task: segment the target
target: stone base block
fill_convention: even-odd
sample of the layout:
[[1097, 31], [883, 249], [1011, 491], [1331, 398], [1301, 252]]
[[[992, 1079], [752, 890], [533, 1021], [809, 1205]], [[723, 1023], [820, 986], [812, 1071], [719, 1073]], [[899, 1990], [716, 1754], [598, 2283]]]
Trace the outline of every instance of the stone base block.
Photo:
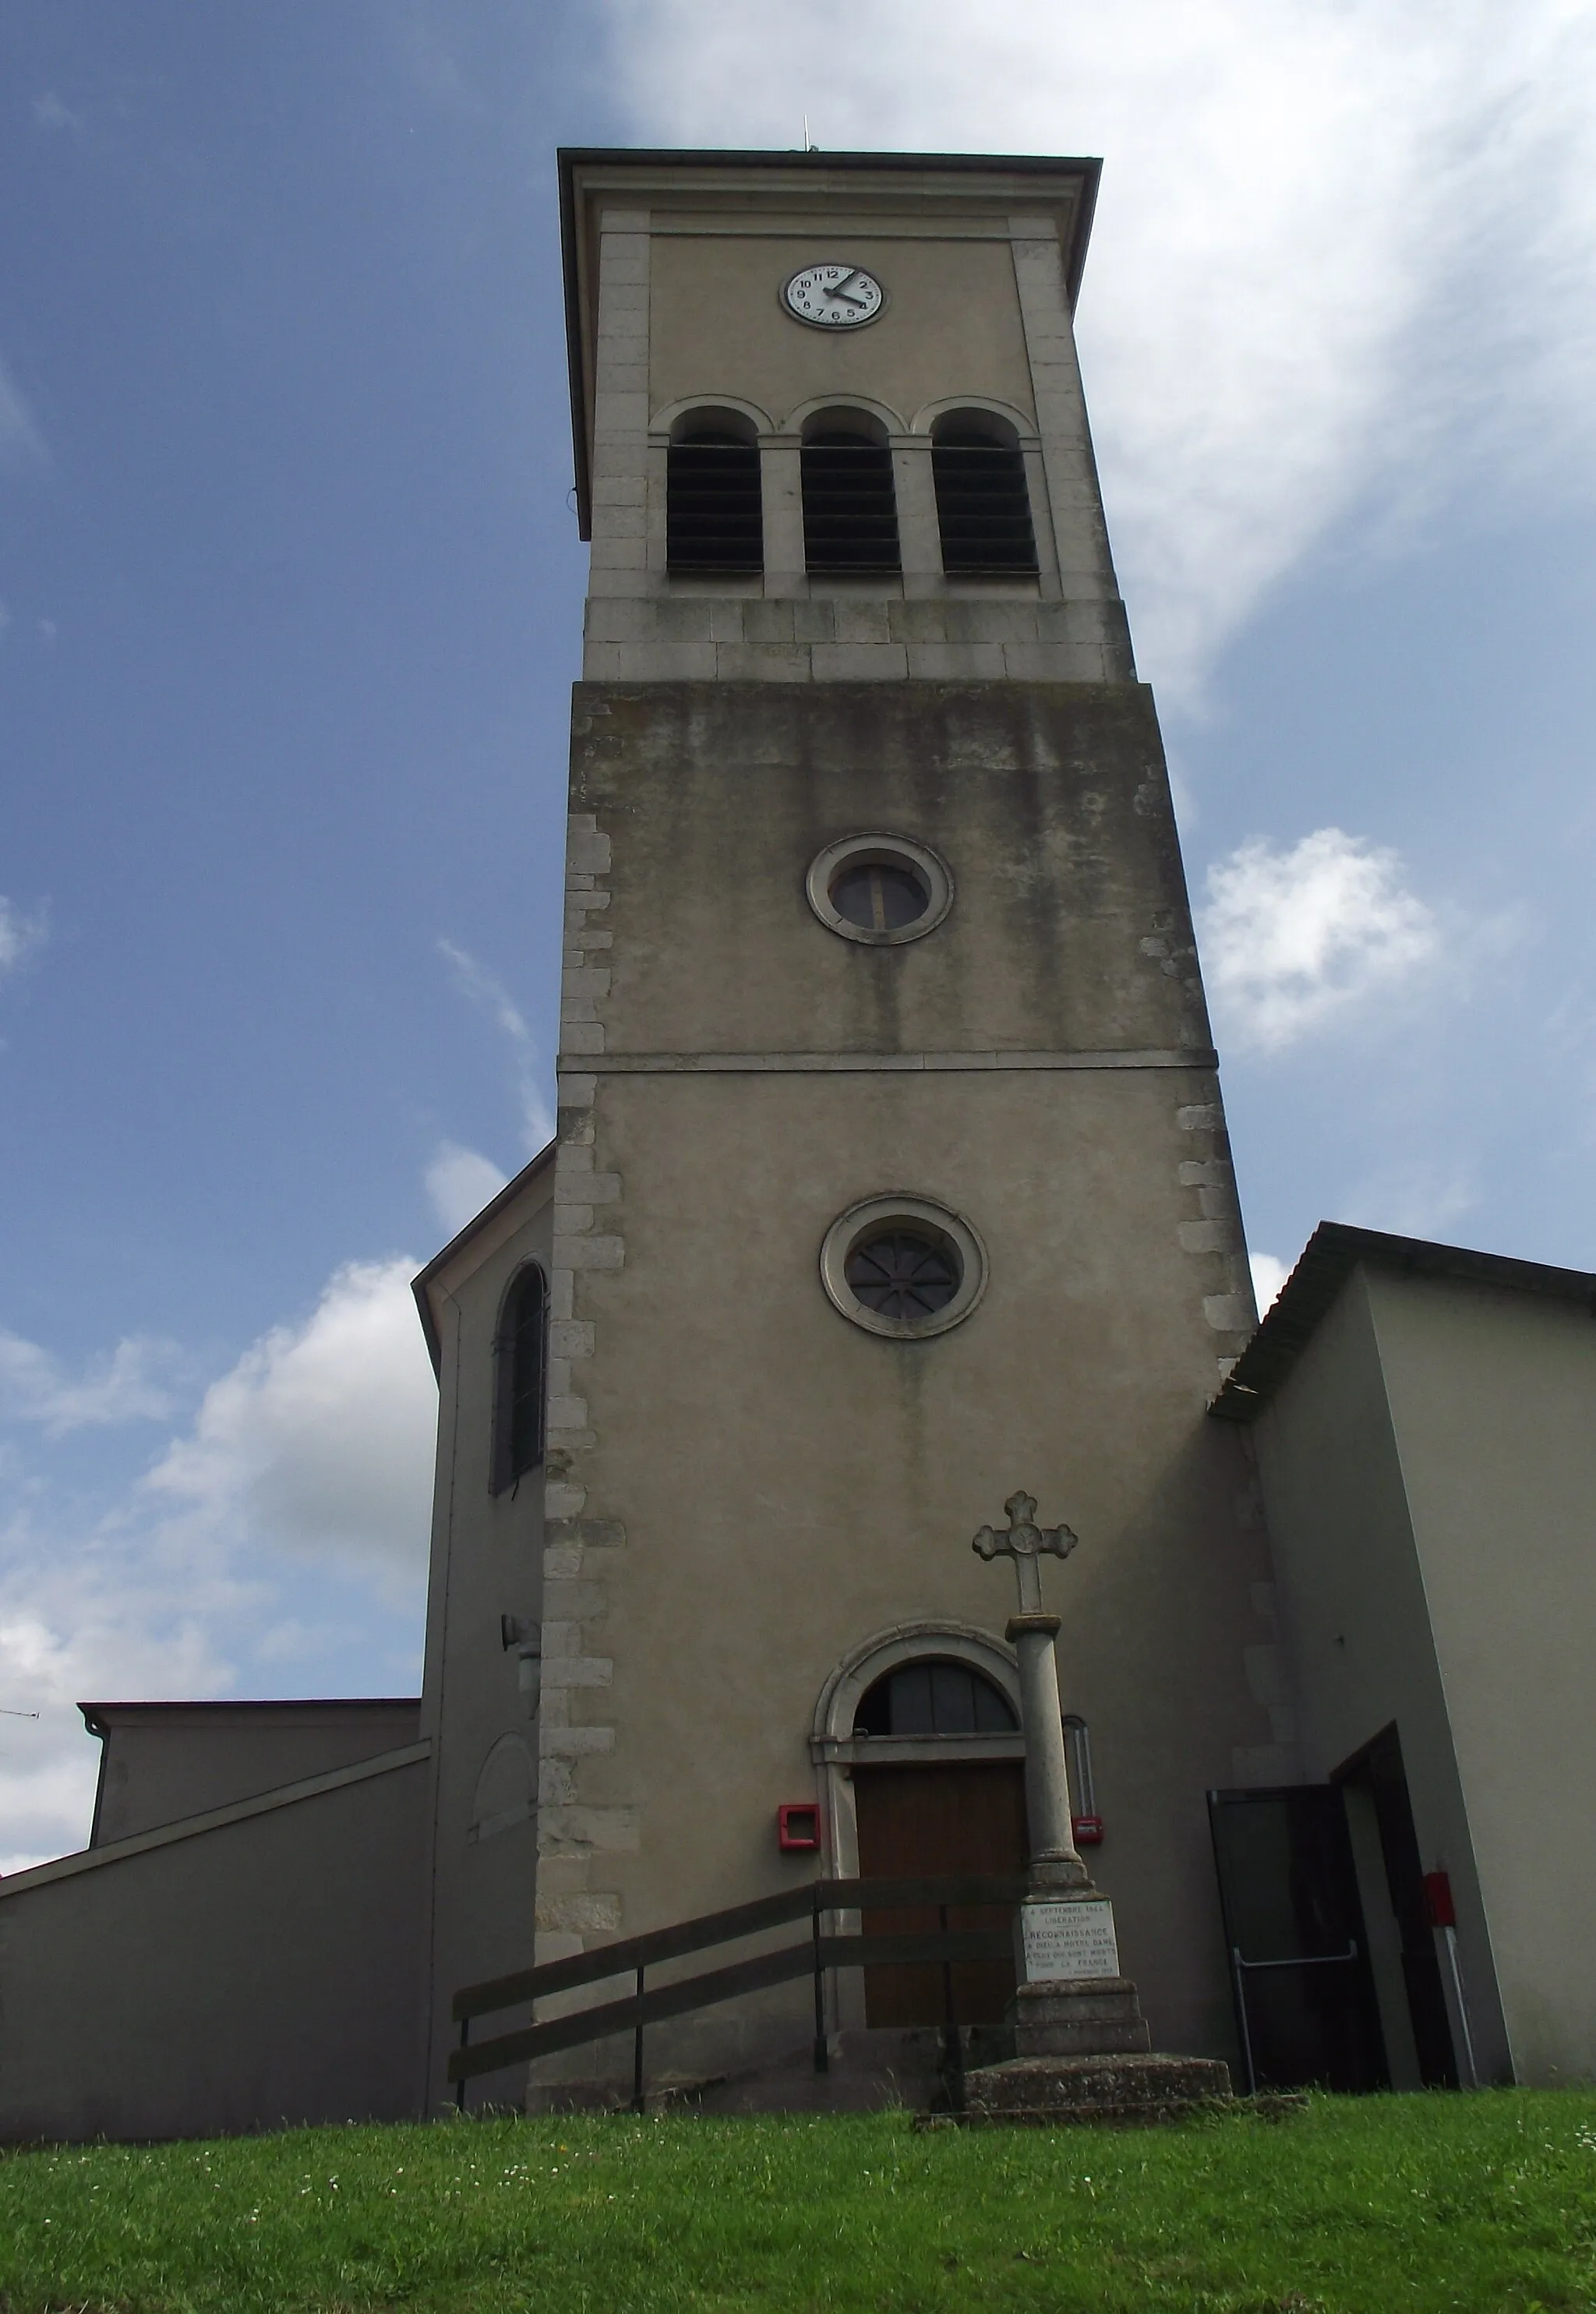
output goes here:
[[1150, 2029], [1141, 2012], [1134, 1982], [1122, 1977], [1074, 1980], [1044, 1980], [1018, 1986], [1012, 2013], [1016, 2055], [1019, 2058], [1067, 2057], [1149, 2052], [1151, 2045]]
[[1076, 2122], [1154, 2123], [1170, 2121], [1231, 2102], [1230, 2070], [1221, 2061], [1142, 2052], [1115, 2055], [1025, 2057], [968, 2071], [965, 2077], [963, 2121], [966, 2125], [1064, 2124]]

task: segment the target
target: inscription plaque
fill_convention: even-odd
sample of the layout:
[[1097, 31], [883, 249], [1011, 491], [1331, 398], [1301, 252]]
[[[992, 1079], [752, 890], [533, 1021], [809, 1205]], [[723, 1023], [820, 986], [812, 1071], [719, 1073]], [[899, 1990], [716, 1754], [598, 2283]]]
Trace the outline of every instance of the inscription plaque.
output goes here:
[[1019, 1908], [1021, 1974], [1026, 1983], [1117, 1977], [1120, 1973], [1111, 1902], [1105, 1897], [1069, 1902], [1025, 1902]]

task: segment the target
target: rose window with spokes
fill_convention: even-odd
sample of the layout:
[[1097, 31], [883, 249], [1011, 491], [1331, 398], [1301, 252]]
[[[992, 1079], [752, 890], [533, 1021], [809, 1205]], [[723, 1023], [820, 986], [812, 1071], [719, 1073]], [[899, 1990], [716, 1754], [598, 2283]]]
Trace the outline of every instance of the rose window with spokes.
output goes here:
[[870, 1234], [851, 1249], [844, 1267], [849, 1289], [861, 1304], [881, 1316], [909, 1323], [941, 1312], [951, 1303], [961, 1284], [961, 1267], [957, 1251], [949, 1241], [902, 1229], [888, 1229]]

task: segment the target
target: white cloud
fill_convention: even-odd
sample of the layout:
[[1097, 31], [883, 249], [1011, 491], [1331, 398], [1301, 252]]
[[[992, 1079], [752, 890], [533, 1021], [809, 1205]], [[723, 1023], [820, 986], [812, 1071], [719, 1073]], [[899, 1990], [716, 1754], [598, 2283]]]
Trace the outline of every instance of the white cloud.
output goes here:
[[22, 393], [4, 362], [0, 360], [0, 464], [47, 464], [48, 453]]
[[511, 1047], [523, 1118], [525, 1142], [529, 1156], [542, 1150], [554, 1135], [554, 1115], [544, 1084], [538, 1047], [525, 1019], [501, 983], [472, 957], [449, 940], [439, 938], [436, 948], [448, 963], [460, 991], [489, 1014]]
[[50, 1352], [16, 1334], [0, 1328], [0, 1412], [40, 1426], [48, 1437], [58, 1437], [80, 1427], [163, 1418], [173, 1409], [171, 1391], [157, 1377], [174, 1362], [174, 1346], [141, 1336], [125, 1338], [110, 1352], [91, 1359], [78, 1376], [70, 1376]]
[[445, 1143], [426, 1172], [426, 1187], [442, 1226], [453, 1236], [478, 1214], [505, 1185], [507, 1176], [489, 1159], [454, 1143]]
[[1435, 919], [1424, 904], [1403, 887], [1398, 855], [1330, 826], [1309, 835], [1288, 851], [1274, 851], [1261, 838], [1248, 841], [1207, 871], [1208, 903], [1197, 914], [1205, 977], [1222, 1033], [1239, 1045], [1276, 1051], [1378, 994], [1388, 993], [1431, 958], [1439, 944]]
[[203, 1562], [155, 1564], [105, 1540], [66, 1545], [14, 1529], [3, 1538], [6, 1568], [0, 1584], [0, 1700], [12, 1710], [39, 1710], [38, 1721], [0, 1717], [0, 1872], [10, 1872], [86, 1843], [100, 1753], [75, 1708], [77, 1700], [216, 1694], [230, 1684], [231, 1672], [207, 1628], [225, 1603], [226, 1585]]
[[1270, 587], [1356, 505], [1412, 514], [1446, 494], [1591, 490], [1596, 357], [1596, 12], [1566, 0], [999, 0], [973, 24], [962, 0], [761, 0], [730, 10], [695, 0], [608, 0], [614, 79], [644, 141], [797, 146], [801, 103], [825, 147], [1099, 153], [1107, 163], [1080, 324], [1112, 528], [1144, 667], [1167, 687], [1197, 693], [1204, 667]]
[[42, 908], [27, 914], [4, 896], [0, 896], [0, 976], [17, 967], [46, 940], [48, 930], [47, 914]]
[[69, 109], [55, 92], [47, 91], [33, 99], [32, 110], [36, 126], [47, 131], [58, 131], [66, 128], [80, 134], [84, 125], [82, 117]]
[[1260, 1316], [1265, 1313], [1277, 1296], [1290, 1273], [1286, 1264], [1271, 1254], [1255, 1251], [1248, 1256], [1256, 1300]]
[[174, 1442], [145, 1482], [148, 1491], [180, 1513], [184, 1532], [234, 1550], [242, 1545], [352, 1563], [392, 1599], [410, 1598], [426, 1553], [436, 1418], [436, 1390], [410, 1286], [417, 1264], [400, 1259], [345, 1265], [330, 1281], [312, 1315], [297, 1327], [275, 1327], [251, 1347], [230, 1372], [207, 1389], [190, 1435]]
[[14, 1514], [0, 1532], [0, 1705], [41, 1713], [38, 1722], [0, 1717], [0, 1872], [79, 1846], [86, 1839], [98, 1754], [75, 1708], [77, 1699], [206, 1696], [236, 1690], [242, 1666], [279, 1692], [285, 1668], [310, 1665], [318, 1691], [327, 1684], [326, 1659], [351, 1654], [350, 1612], [370, 1641], [362, 1656], [387, 1691], [415, 1677], [411, 1652], [420, 1617], [436, 1420], [436, 1394], [409, 1285], [415, 1264], [398, 1259], [341, 1267], [301, 1323], [270, 1329], [206, 1392], [190, 1425], [164, 1449], [153, 1471], [94, 1502], [84, 1494], [80, 1450], [65, 1448], [58, 1480], [41, 1459], [40, 1438], [84, 1423], [147, 1413], [149, 1346], [126, 1345], [73, 1380], [38, 1346], [0, 1336], [0, 1385], [29, 1430], [6, 1456]]

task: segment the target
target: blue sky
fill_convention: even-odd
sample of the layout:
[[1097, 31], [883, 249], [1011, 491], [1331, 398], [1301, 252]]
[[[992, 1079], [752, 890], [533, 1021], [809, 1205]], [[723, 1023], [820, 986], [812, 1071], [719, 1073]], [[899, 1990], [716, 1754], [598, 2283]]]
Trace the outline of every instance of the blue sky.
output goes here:
[[1080, 324], [1110, 516], [1143, 670], [1160, 690], [1215, 1005], [1251, 1240], [1278, 1262], [1327, 1214], [1595, 1268], [1596, 974], [1587, 934], [1593, 713], [1596, 18], [1553, 0], [1452, 6], [1237, 0], [997, 0], [975, 55], [952, 0], [796, 0], [730, 13], [691, 0], [542, 7], [492, 0], [289, 0], [225, 9], [11, 0], [0, 20], [0, 1705], [40, 1718], [0, 1719], [0, 1868], [82, 1841], [96, 1753], [70, 1709], [78, 1695], [405, 1691], [418, 1677], [432, 1390], [406, 1280], [463, 1215], [538, 1144], [549, 1104], [568, 682], [576, 672], [584, 561], [573, 518], [552, 155], [558, 142], [797, 143], [802, 105], [821, 144], [1100, 152], [1107, 170]]

